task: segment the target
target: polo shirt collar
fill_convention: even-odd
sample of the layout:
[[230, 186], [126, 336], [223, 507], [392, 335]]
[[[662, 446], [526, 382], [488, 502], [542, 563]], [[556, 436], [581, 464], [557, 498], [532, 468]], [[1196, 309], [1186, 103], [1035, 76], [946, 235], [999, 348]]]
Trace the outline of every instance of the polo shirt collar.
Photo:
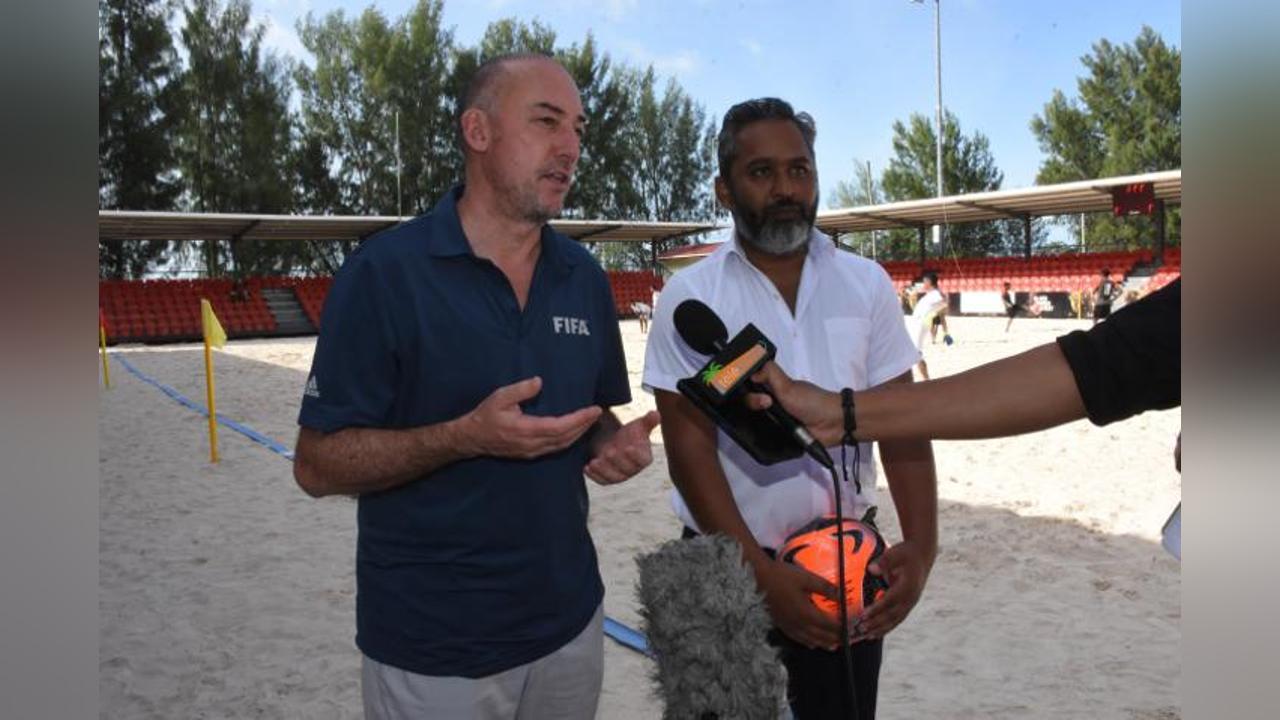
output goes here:
[[[437, 257], [475, 256], [463, 230], [457, 210], [457, 202], [462, 196], [465, 186], [460, 184], [450, 189], [438, 202], [431, 212], [433, 232], [428, 233], [426, 240], [428, 254]], [[561, 274], [567, 274], [578, 261], [575, 253], [568, 252], [564, 244], [572, 241], [553, 230], [548, 223], [541, 227], [541, 250], [540, 261]]]
[[461, 225], [457, 210], [457, 201], [462, 196], [463, 186], [457, 185], [444, 194], [431, 211], [431, 231], [426, 234], [426, 249], [430, 255], [438, 257], [454, 257], [474, 254], [467, 241]]
[[578, 254], [570, 251], [570, 245], [577, 242], [553, 230], [549, 224], [543, 224], [541, 231], [541, 262], [561, 276], [569, 274], [579, 260]]

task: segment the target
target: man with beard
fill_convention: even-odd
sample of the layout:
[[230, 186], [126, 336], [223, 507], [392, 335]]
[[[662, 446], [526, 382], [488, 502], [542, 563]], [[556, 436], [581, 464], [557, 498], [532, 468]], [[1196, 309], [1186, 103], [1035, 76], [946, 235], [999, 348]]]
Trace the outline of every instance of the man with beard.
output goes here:
[[602, 584], [588, 527], [584, 473], [603, 485], [626, 480], [651, 462], [648, 434], [659, 421], [655, 412], [622, 426], [608, 408], [631, 400], [613, 299], [605, 273], [581, 246], [546, 225], [561, 209], [579, 158], [583, 111], [578, 91], [566, 70], [548, 57], [525, 55], [500, 58], [480, 66], [460, 105], [459, 133], [467, 182], [446, 194], [431, 212], [368, 239], [347, 259], [329, 294], [302, 404], [294, 473], [308, 495], [358, 495], [356, 643], [364, 654], [362, 680], [365, 715], [371, 718], [594, 718], [602, 679]]
[[[891, 584], [873, 621], [851, 618], [854, 686], [858, 703], [856, 712], [848, 705], [839, 621], [821, 613], [809, 598], [813, 592], [836, 598], [836, 589], [815, 575], [774, 558], [787, 536], [819, 516], [834, 515], [834, 495], [830, 473], [808, 456], [767, 466], [757, 463], [676, 390], [676, 382], [695, 373], [706, 361], [679, 338], [673, 324], [674, 309], [687, 299], [699, 299], [721, 316], [731, 336], [751, 322], [777, 345], [776, 362], [790, 374], [831, 390], [862, 389], [890, 382], [909, 383], [919, 355], [906, 332], [898, 300], [889, 277], [878, 264], [837, 249], [831, 239], [813, 228], [819, 194], [813, 149], [815, 130], [811, 117], [772, 97], [739, 103], [727, 112], [718, 139], [719, 174], [715, 182], [718, 201], [733, 213], [735, 237], [699, 263], [676, 273], [667, 284], [651, 326], [643, 378], [645, 387], [656, 395], [671, 476], [676, 487], [671, 500], [689, 538], [699, 533], [726, 533], [737, 540], [765, 598], [788, 674], [788, 699], [797, 718], [874, 717], [883, 636], [901, 622], [919, 599], [935, 557], [937, 540], [935, 471], [929, 442], [910, 440], [881, 443], [880, 452], [905, 539], [887, 551], [874, 569]], [[870, 444], [863, 443], [849, 483], [842, 487], [844, 515], [860, 520], [875, 503], [875, 471]]]

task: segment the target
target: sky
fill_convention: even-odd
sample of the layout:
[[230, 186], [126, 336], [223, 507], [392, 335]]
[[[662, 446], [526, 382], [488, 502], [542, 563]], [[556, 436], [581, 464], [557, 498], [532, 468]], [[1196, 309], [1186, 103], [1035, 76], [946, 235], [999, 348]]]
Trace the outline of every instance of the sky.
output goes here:
[[[850, 0], [827, 2], [804, 0], [445, 0], [444, 23], [464, 46], [476, 43], [490, 22], [507, 17], [540, 22], [556, 31], [558, 46], [582, 42], [589, 32], [614, 61], [640, 67], [652, 65], [660, 76], [674, 77], [717, 125], [731, 104], [754, 97], [777, 96], [814, 116], [817, 127], [816, 156], [825, 208], [838, 181], [854, 179], [854, 162], [870, 163], [877, 178], [892, 155], [892, 123], [915, 113], [935, 117], [936, 87], [933, 0]], [[1080, 59], [1103, 37], [1116, 44], [1132, 42], [1144, 24], [1181, 49], [1181, 3], [1177, 0], [941, 0], [943, 105], [956, 115], [966, 136], [978, 130], [986, 135], [1006, 189], [1032, 186], [1043, 155], [1028, 125], [1058, 88], [1072, 98], [1084, 69]], [[298, 39], [295, 24], [310, 11], [318, 18], [336, 9], [354, 17], [372, 5], [392, 20], [403, 16], [414, 3], [409, 0], [252, 0], [255, 17], [267, 27], [266, 43], [303, 62], [309, 58]]]

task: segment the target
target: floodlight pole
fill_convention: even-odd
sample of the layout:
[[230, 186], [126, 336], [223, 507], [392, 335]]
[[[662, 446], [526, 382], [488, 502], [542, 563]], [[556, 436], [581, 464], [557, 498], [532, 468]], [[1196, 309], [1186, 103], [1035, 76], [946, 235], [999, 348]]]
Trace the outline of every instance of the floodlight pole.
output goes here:
[[[873, 185], [871, 177], [871, 163], [868, 159], [867, 164], [867, 204], [872, 205], [876, 204], [873, 194]], [[872, 246], [872, 259], [875, 260], [877, 255], [876, 240], [876, 230], [870, 231]]]
[[[936, 71], [937, 109], [936, 164], [936, 189], [938, 198], [942, 198], [944, 194], [943, 177], [943, 119], [941, 45], [940, 6], [940, 0], [935, 0], [935, 49]], [[935, 224], [933, 230], [933, 240], [935, 245], [940, 243], [941, 225]]]
[[400, 137], [399, 114], [398, 109], [395, 113], [395, 143], [396, 165], [397, 195], [397, 216], [403, 218], [402, 205], [402, 196], [401, 181], [402, 169], [400, 147]]

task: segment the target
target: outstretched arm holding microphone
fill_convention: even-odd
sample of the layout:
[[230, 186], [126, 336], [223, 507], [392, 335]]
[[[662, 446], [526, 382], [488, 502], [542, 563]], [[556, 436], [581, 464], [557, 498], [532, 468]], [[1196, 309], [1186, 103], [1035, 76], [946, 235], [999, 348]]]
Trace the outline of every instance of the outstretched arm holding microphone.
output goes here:
[[[888, 384], [854, 394], [856, 437], [861, 440], [888, 440], [908, 438], [973, 439], [1002, 437], [1038, 431], [1086, 417], [1101, 426], [1147, 411], [1180, 406], [1180, 280], [1114, 314], [1107, 322], [1062, 336], [1055, 342], [951, 376], [915, 384]], [[841, 396], [808, 383], [791, 379], [771, 362], [752, 379], [769, 387], [782, 406], [806, 426], [824, 444], [837, 444], [844, 432]], [[774, 402], [765, 394], [748, 395], [748, 406], [762, 410]]]
[[[978, 439], [1008, 436], [1045, 429], [1085, 417], [1086, 410], [1067, 361], [1056, 344], [1050, 343], [1011, 357], [971, 369], [960, 374], [917, 383], [892, 383], [855, 393], [856, 436], [861, 440], [886, 440], [923, 437], [934, 439]], [[752, 379], [769, 387], [784, 408], [797, 417], [819, 441], [826, 445], [838, 444], [844, 432], [840, 393], [829, 392], [810, 383], [789, 378], [775, 363], [769, 363]], [[774, 403], [766, 394], [751, 394], [747, 400], [751, 407], [762, 411]]]

